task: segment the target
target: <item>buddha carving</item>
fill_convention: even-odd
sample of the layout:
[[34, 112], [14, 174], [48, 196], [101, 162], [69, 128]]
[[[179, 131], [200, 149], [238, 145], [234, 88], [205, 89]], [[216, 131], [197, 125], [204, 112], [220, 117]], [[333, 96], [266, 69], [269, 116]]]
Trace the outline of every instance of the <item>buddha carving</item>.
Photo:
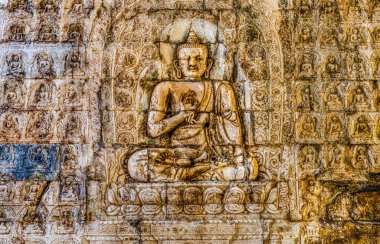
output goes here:
[[35, 118], [30, 123], [27, 131], [29, 136], [35, 139], [48, 139], [52, 136], [51, 133], [52, 132], [51, 123], [52, 118], [51, 114], [41, 113], [41, 112], [36, 114]]
[[362, 10], [359, 3], [359, 0], [350, 0], [348, 6], [348, 17], [351, 18], [361, 18], [362, 12]]
[[307, 115], [301, 125], [300, 137], [306, 139], [312, 139], [317, 138], [320, 136], [318, 131], [316, 127], [316, 121], [312, 116], [308, 115]]
[[353, 92], [352, 99], [350, 104], [351, 108], [358, 110], [362, 110], [367, 109], [370, 107], [370, 104], [368, 100], [367, 96], [364, 91], [362, 87], [358, 86]]
[[[346, 167], [345, 162], [345, 157], [344, 150], [338, 146], [335, 146], [330, 152], [328, 163], [328, 168], [332, 169], [337, 172], [344, 171], [345, 167]], [[333, 173], [335, 173], [334, 171]]]
[[18, 124], [18, 119], [14, 117], [10, 114], [7, 114], [4, 119], [0, 130], [1, 135], [0, 138], [9, 139], [19, 139], [21, 135], [20, 130]]
[[17, 78], [21, 78], [25, 76], [24, 68], [23, 67], [21, 54], [12, 54], [7, 57], [7, 75], [9, 75], [13, 76]]
[[328, 109], [333, 110], [342, 108], [343, 104], [342, 98], [339, 92], [337, 87], [334, 86], [330, 88], [329, 92], [326, 97], [326, 105]]
[[299, 68], [300, 70], [299, 74], [300, 78], [307, 79], [311, 78], [314, 74], [314, 70], [312, 56], [306, 55], [304, 55], [301, 60]]
[[331, 77], [336, 77], [339, 73], [340, 65], [338, 63], [337, 59], [333, 56], [329, 56], [326, 63], [325, 68], [326, 73]]
[[311, 88], [310, 86], [305, 86], [300, 92], [301, 101], [298, 107], [298, 109], [303, 110], [313, 110], [315, 101], [314, 102], [314, 97], [312, 93]]
[[23, 11], [27, 11], [28, 9], [28, 1], [26, 0], [12, 0], [14, 1], [9, 1], [9, 3], [8, 10], [12, 12], [14, 12], [18, 10]]
[[71, 24], [68, 28], [68, 42], [81, 42], [82, 40], [82, 26], [79, 24]]
[[57, 36], [55, 32], [55, 27], [54, 29], [53, 25], [47, 24], [42, 24], [40, 28], [38, 36], [38, 40], [42, 42], [52, 42], [56, 41], [56, 38]]
[[9, 32], [10, 36], [9, 37], [9, 41], [20, 42], [25, 41], [26, 37], [25, 31], [25, 27], [21, 25], [15, 24], [10, 27]]
[[74, 106], [79, 104], [80, 103], [81, 95], [81, 89], [74, 84], [76, 83], [70, 82], [65, 88], [63, 94], [59, 95], [62, 100], [62, 105], [69, 106]]
[[348, 48], [353, 49], [354, 49], [360, 45], [365, 42], [364, 36], [361, 34], [359, 28], [356, 27], [352, 28], [350, 35], [349, 33], [346, 40], [347, 46]]
[[304, 26], [303, 28], [302, 26], [301, 32], [299, 37], [299, 41], [303, 44], [307, 44], [311, 42], [312, 40], [312, 31], [310, 27], [308, 26]]
[[38, 75], [36, 75], [40, 78], [50, 77], [53, 76], [54, 71], [53, 70], [53, 62], [50, 56], [46, 53], [41, 53], [36, 56], [36, 59], [37, 69]]
[[5, 105], [9, 107], [13, 107], [16, 106], [21, 105], [22, 99], [21, 101], [22, 93], [21, 88], [21, 84], [14, 80], [8, 79], [4, 85], [3, 96], [3, 105]]
[[312, 6], [309, 1], [310, 0], [301, 0], [300, 3], [299, 10], [300, 14], [305, 15], [310, 14], [312, 10]]
[[339, 44], [339, 32], [335, 29], [332, 27], [330, 28], [326, 28], [323, 32], [320, 40], [321, 46], [327, 47], [332, 46], [338, 46]]
[[65, 137], [66, 139], [80, 137], [81, 133], [81, 126], [80, 119], [75, 115], [69, 114], [66, 119], [65, 130]]
[[209, 79], [213, 62], [207, 44], [202, 43], [194, 32], [190, 31], [185, 42], [181, 43], [177, 46], [173, 64], [177, 80], [160, 81], [155, 87], [150, 98], [150, 105], [147, 124], [147, 133], [150, 138], [168, 138], [168, 145], [163, 147], [144, 149], [135, 152], [127, 161], [127, 167], [130, 177], [136, 180], [145, 182], [152, 181], [219, 180], [225, 181], [236, 180], [255, 180], [258, 173], [258, 165], [256, 160], [245, 152], [242, 140], [242, 127], [238, 112], [236, 99], [232, 86], [226, 81], [218, 81]]
[[354, 156], [352, 162], [353, 169], [360, 170], [364, 169], [368, 167], [369, 161], [367, 155], [367, 151], [365, 147], [363, 146], [358, 146], [355, 150]]
[[37, 104], [46, 104], [51, 102], [52, 96], [52, 88], [48, 85], [44, 83], [41, 83], [35, 93], [34, 98], [34, 102]]
[[326, 135], [331, 139], [339, 139], [341, 135], [342, 137], [343, 131], [343, 126], [341, 121], [338, 116], [334, 115], [328, 120]]
[[354, 123], [354, 131], [353, 135], [358, 138], [366, 139], [371, 138], [371, 136], [372, 132], [367, 120], [367, 118], [363, 115], [357, 118]]

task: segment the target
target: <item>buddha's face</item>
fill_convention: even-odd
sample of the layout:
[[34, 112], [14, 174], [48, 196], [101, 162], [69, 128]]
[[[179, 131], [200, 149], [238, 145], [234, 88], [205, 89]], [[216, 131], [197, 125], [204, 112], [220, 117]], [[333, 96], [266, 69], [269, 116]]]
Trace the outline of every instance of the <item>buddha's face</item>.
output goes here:
[[203, 76], [206, 71], [210, 66], [211, 62], [208, 58], [208, 53], [206, 48], [196, 47], [182, 47], [178, 52], [178, 68], [184, 77], [188, 79], [199, 79]]

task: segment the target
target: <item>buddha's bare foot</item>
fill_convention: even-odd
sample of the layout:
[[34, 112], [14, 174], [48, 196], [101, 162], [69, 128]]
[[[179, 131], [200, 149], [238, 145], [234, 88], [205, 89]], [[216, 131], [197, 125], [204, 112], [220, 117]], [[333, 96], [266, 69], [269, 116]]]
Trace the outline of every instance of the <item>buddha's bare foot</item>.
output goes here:
[[252, 155], [247, 159], [247, 162], [249, 170], [248, 180], [255, 180], [257, 178], [258, 174], [258, 162], [256, 158]]
[[208, 155], [207, 151], [203, 152], [198, 158], [194, 159], [194, 161], [195, 163], [202, 162], [206, 161], [208, 159]]
[[202, 174], [206, 172], [211, 168], [209, 164], [197, 164], [193, 166], [188, 168], [187, 173], [186, 179], [193, 179]]

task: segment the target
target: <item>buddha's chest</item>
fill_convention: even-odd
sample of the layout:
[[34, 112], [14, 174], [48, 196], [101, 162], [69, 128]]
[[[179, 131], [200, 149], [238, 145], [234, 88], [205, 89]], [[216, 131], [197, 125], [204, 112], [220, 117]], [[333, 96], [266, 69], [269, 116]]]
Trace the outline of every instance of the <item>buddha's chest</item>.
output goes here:
[[175, 110], [180, 110], [186, 108], [193, 108], [199, 111], [206, 111], [209, 106], [212, 102], [212, 87], [211, 83], [197, 82], [178, 82], [173, 84], [172, 85], [170, 91], [170, 106]]

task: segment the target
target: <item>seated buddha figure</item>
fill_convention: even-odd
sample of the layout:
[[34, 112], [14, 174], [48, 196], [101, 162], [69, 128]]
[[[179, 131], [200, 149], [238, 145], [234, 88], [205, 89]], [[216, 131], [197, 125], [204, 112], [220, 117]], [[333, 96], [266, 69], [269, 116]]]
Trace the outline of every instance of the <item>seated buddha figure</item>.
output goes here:
[[128, 159], [127, 166], [130, 177], [135, 180], [147, 182], [166, 181], [204, 180], [220, 180], [224, 181], [237, 180], [254, 180], [259, 172], [257, 162], [253, 157], [246, 154], [242, 141], [242, 128], [238, 112], [234, 91], [229, 83], [225, 81], [210, 80], [209, 75], [214, 61], [210, 56], [207, 44], [202, 44], [195, 33], [190, 32], [186, 41], [178, 45], [175, 52], [174, 69], [178, 80], [162, 81], [156, 85], [150, 98], [150, 105], [147, 124], [147, 133], [150, 138], [167, 138], [168, 144], [164, 147], [142, 149], [136, 152]]

